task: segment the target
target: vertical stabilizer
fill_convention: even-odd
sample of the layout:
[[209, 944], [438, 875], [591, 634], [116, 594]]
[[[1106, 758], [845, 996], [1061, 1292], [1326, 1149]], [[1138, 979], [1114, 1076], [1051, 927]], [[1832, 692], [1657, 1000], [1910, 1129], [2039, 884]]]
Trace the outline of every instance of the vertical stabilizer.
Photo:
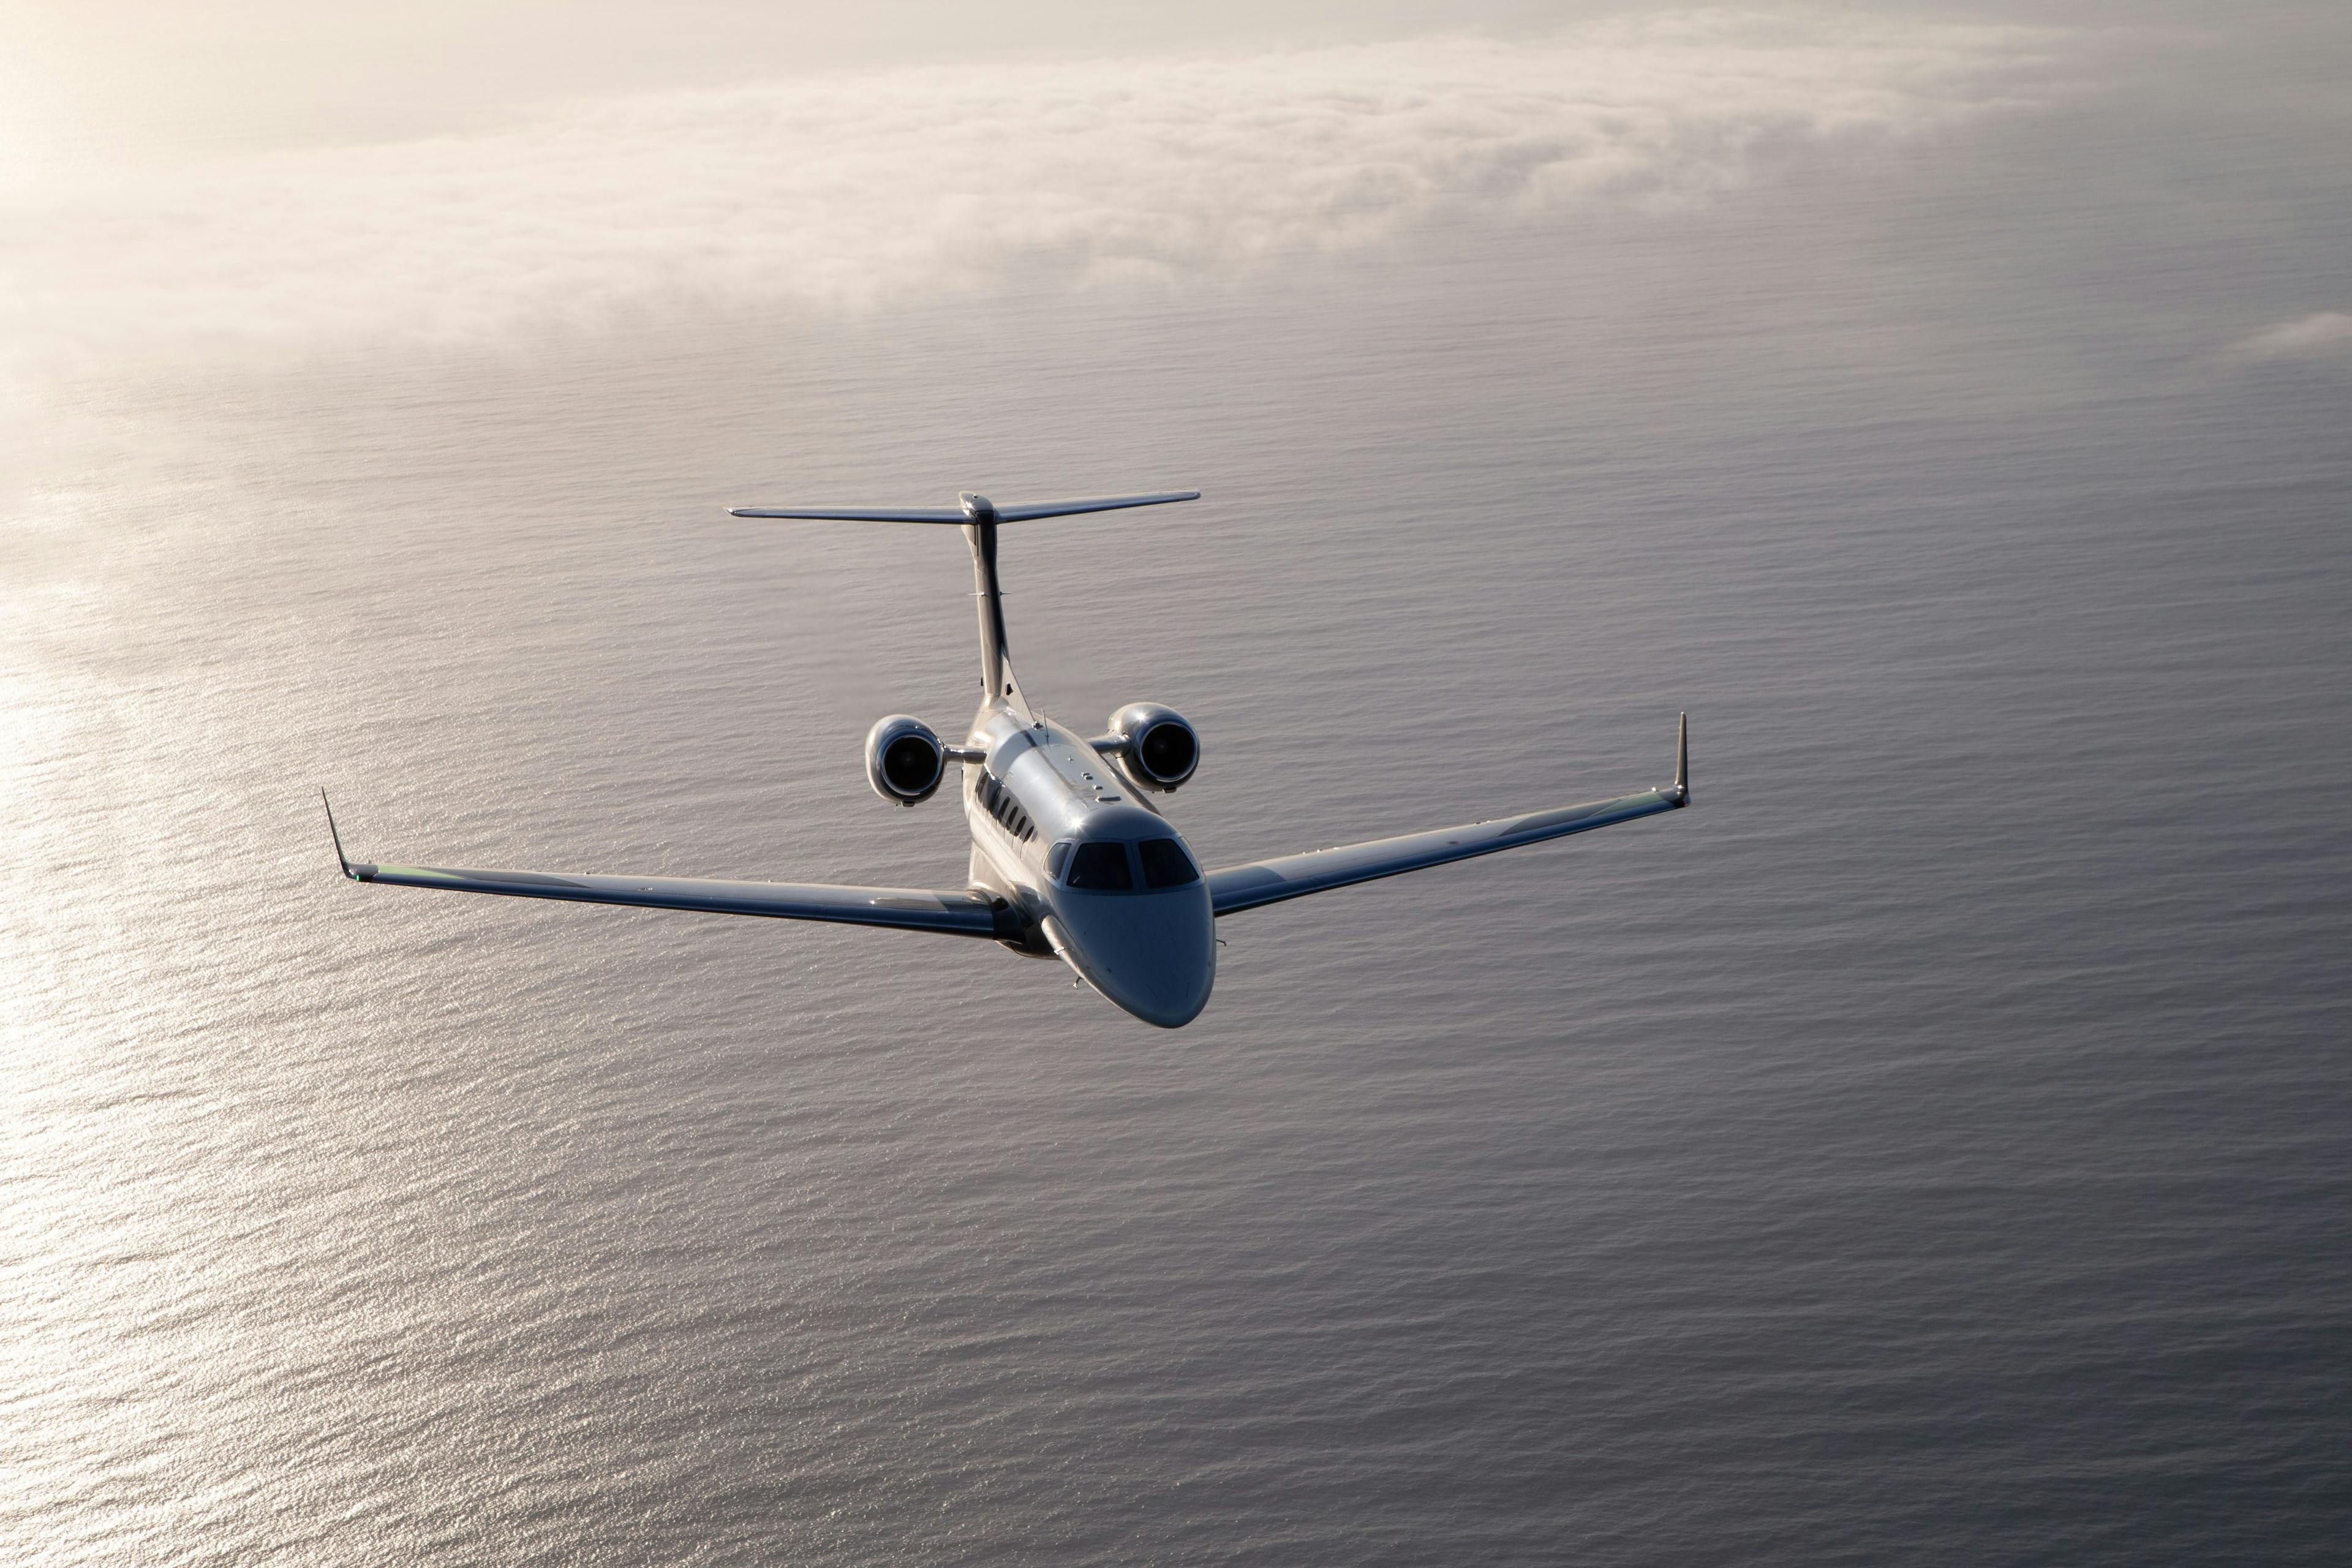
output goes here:
[[966, 520], [964, 531], [973, 552], [983, 689], [987, 701], [1003, 700], [1025, 721], [1035, 717], [1020, 688], [1010, 658], [997, 559], [999, 516], [986, 497], [968, 492], [959, 497]]
[[982, 646], [983, 687], [988, 701], [1003, 701], [1027, 722], [1037, 718], [1021, 689], [1010, 660], [997, 565], [997, 531], [1000, 524], [1198, 500], [1200, 492], [1187, 490], [1029, 503], [1000, 508], [985, 497], [970, 491], [959, 495], [959, 509], [903, 507], [854, 507], [733, 508], [730, 512], [739, 518], [793, 520], [835, 520], [961, 525], [973, 550]]

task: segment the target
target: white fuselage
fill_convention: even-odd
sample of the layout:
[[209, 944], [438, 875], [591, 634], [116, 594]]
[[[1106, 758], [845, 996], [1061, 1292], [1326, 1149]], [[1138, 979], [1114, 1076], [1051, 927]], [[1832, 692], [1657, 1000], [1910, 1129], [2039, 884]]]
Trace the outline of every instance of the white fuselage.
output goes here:
[[1016, 947], [1038, 956], [1057, 955], [1087, 984], [1127, 1012], [1161, 1027], [1180, 1027], [1202, 1011], [1213, 984], [1215, 942], [1209, 889], [1181, 837], [1085, 738], [1042, 716], [1027, 721], [1000, 699], [982, 707], [965, 745], [986, 755], [985, 763], [963, 764], [962, 799], [973, 843], [971, 881], [1007, 900], [1024, 929]]

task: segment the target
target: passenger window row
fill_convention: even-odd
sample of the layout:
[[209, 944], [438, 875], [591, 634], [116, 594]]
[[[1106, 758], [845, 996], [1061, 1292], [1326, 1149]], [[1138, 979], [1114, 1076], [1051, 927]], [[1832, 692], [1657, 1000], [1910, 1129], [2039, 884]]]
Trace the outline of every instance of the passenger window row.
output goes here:
[[[1096, 891], [1134, 891], [1136, 879], [1127, 844], [1120, 842], [1079, 843], [1066, 840], [1054, 845], [1047, 860], [1048, 876], [1074, 889]], [[1146, 889], [1164, 889], [1199, 881], [1199, 873], [1181, 845], [1171, 837], [1146, 840], [1133, 846]]]
[[993, 774], [983, 773], [976, 792], [981, 802], [1008, 832], [1022, 841], [1029, 841], [1035, 837], [1034, 826], [1011, 792], [1003, 787]]

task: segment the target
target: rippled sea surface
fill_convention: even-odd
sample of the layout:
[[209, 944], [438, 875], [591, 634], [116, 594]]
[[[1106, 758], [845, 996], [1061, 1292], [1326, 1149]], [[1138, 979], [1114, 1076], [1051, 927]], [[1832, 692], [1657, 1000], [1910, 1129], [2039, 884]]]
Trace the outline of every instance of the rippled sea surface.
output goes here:
[[[2352, 361], [2232, 357], [2245, 333], [2352, 300], [2352, 206], [2340, 143], [2262, 112], [2090, 94], [1874, 163], [1809, 171], [1672, 211], [1566, 214], [1167, 288], [1026, 283], [845, 319], [704, 315], [527, 343], [89, 377], [47, 397], [12, 469], [1, 620], [0, 1555], [57, 1563], [2324, 1563], [2352, 1531]], [[1188, 486], [1195, 507], [1007, 531], [1008, 612], [1024, 683], [1074, 722], [1151, 698], [1200, 724], [1207, 761], [1172, 811], [1212, 864], [1626, 792], [1669, 775], [1675, 712], [1693, 715], [1695, 811], [1231, 919], [1210, 1011], [1167, 1035], [988, 943], [358, 888], [337, 879], [314, 791], [328, 786], [361, 858], [955, 887], [963, 837], [950, 809], [889, 810], [865, 789], [856, 747], [883, 711], [960, 725], [976, 699], [968, 557], [952, 532], [730, 521], [726, 504], [1034, 497]]]

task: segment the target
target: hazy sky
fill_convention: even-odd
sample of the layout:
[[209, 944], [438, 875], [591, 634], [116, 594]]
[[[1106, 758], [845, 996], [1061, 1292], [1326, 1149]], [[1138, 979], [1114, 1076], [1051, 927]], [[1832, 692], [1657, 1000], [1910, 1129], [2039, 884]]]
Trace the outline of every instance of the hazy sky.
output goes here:
[[12, 112], [31, 140], [36, 161], [400, 136], [483, 122], [526, 106], [575, 98], [928, 64], [990, 68], [1039, 57], [1131, 58], [1185, 51], [1307, 47], [1470, 30], [1524, 37], [1628, 6], [1521, 0], [1291, 0], [1277, 5], [1214, 0], [1181, 6], [1043, 1], [977, 7], [929, 0], [886, 0], [854, 7], [699, 0], [677, 4], [419, 3], [369, 8], [321, 7], [275, 0], [225, 8], [113, 0], [68, 7], [30, 1], [0, 7]]
[[[595, 96], [929, 64], [987, 68], [1040, 57], [1132, 58], [1209, 50], [1262, 50], [1470, 32], [1507, 37], [1537, 37], [1601, 16], [1656, 14], [1673, 9], [1580, 0], [1207, 0], [1182, 6], [1041, 1], [975, 7], [933, 0], [882, 0], [855, 7], [700, 0], [667, 5], [429, 0], [374, 7], [325, 7], [273, 0], [226, 6], [104, 0], [68, 6], [13, 0], [0, 7], [1, 110], [19, 142], [10, 175], [85, 158], [407, 135], [492, 121], [525, 106]], [[2318, 78], [2344, 57], [2338, 8], [2322, 4], [2228, 5], [2076, 0], [2063, 5], [1729, 6], [1739, 14], [1808, 15], [1831, 26], [1868, 16], [2053, 25], [2136, 33], [2164, 29], [2293, 38]]]
[[1066, 268], [1080, 282], [1181, 276], [1367, 242], [1444, 216], [1486, 222], [1584, 200], [1664, 204], [1697, 200], [1827, 144], [1869, 149], [2044, 98], [2067, 39], [2028, 29], [1705, 17], [1590, 24], [1536, 41], [1457, 36], [1284, 51], [1101, 61], [1007, 62], [979, 73], [938, 66], [578, 102], [500, 126], [409, 141], [238, 154], [59, 195], [16, 246], [32, 340], [278, 337], [378, 331], [436, 339], [695, 296], [854, 305], [976, 279], [1024, 261]]
[[[2250, 13], [2085, 5], [2016, 17], [1906, 7], [1664, 11], [1535, 4], [1123, 7], [1036, 4], [996, 11], [903, 1], [873, 6], [423, 5], [358, 13], [270, 3], [234, 11], [129, 3], [0, 11], [4, 351], [16, 370], [272, 342], [307, 348], [388, 336], [446, 342], [522, 324], [590, 325], [614, 310], [658, 313], [699, 300], [863, 305], [1044, 264], [1082, 283], [1178, 279], [1375, 240], [1433, 222], [1495, 223], [1576, 202], [1687, 203], [1832, 150], [1863, 155], [1980, 120], [2077, 101], [2194, 60], [2200, 92], [2229, 96]], [[2318, 124], [2340, 123], [2344, 27], [2290, 8], [2262, 20], [2263, 101], [2295, 93], [2300, 61]], [[2326, 354], [2342, 334], [2292, 318], [2254, 352]]]

